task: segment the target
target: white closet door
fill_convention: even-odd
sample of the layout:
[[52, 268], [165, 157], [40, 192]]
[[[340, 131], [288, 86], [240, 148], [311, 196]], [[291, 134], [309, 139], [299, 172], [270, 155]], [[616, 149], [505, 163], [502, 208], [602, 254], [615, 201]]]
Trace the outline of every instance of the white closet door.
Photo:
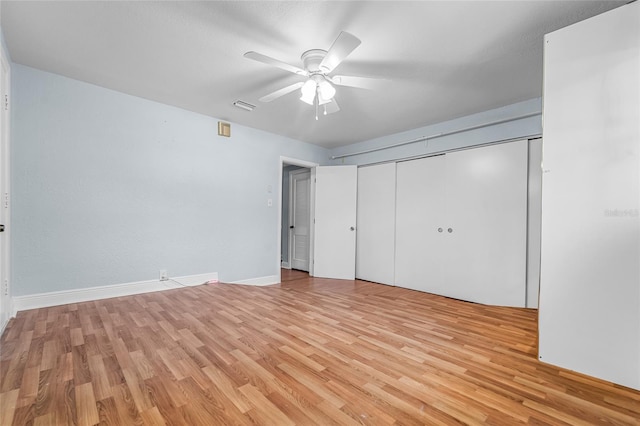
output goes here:
[[395, 223], [396, 167], [395, 163], [363, 167], [358, 169], [357, 220], [356, 269], [356, 278], [390, 285], [394, 285]]
[[324, 166], [315, 168], [315, 192], [314, 259], [313, 276], [320, 277], [352, 280], [355, 278], [356, 234], [357, 170], [356, 166]]
[[528, 142], [524, 140], [446, 154], [447, 194], [446, 198], [445, 243], [445, 281], [443, 286], [437, 289], [436, 293], [452, 297], [485, 304], [524, 307], [526, 300], [526, 238], [528, 154]]
[[395, 282], [398, 286], [436, 293], [442, 288], [444, 281], [444, 264], [445, 254], [442, 248], [443, 240], [446, 235], [443, 228], [445, 221], [443, 205], [445, 201], [445, 155], [397, 163], [396, 228], [396, 257]]

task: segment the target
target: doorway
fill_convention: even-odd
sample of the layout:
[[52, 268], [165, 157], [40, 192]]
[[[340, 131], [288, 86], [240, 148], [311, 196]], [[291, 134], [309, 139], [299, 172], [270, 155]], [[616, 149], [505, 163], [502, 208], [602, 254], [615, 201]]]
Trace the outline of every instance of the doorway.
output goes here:
[[309, 203], [308, 250], [307, 256], [309, 260], [307, 268], [310, 275], [313, 275], [313, 244], [314, 232], [311, 219], [315, 206], [314, 197], [314, 187], [313, 183], [315, 167], [319, 164], [308, 161], [285, 157], [280, 157], [279, 176], [280, 189], [279, 194], [278, 243], [277, 260], [278, 282], [280, 282], [282, 276], [280, 268], [291, 269], [290, 245], [290, 228], [290, 205], [293, 197], [290, 197], [290, 172], [295, 171], [309, 172], [309, 184], [308, 199]]

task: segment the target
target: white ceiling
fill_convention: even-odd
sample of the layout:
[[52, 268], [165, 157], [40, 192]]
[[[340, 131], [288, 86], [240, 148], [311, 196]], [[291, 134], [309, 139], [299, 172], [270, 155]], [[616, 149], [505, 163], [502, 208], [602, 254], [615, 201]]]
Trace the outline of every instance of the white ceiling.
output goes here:
[[[154, 2], [148, 1], [60, 2], [2, 1], [0, 8], [2, 29], [13, 62], [259, 129], [330, 148], [403, 131], [541, 96], [543, 34], [622, 5], [626, 1], [424, 1], [420, 2], [340, 1], [266, 1]], [[252, 50], [301, 67], [300, 54], [311, 48], [328, 49], [341, 30], [351, 32], [363, 42], [337, 69], [334, 73], [386, 78], [390, 81], [382, 88], [374, 91], [339, 86], [336, 96], [342, 111], [314, 120], [314, 108], [300, 101], [297, 91], [269, 103], [260, 103], [257, 98], [300, 80], [299, 76], [242, 57], [245, 52]], [[238, 99], [258, 106], [253, 112], [242, 111], [231, 104]]]

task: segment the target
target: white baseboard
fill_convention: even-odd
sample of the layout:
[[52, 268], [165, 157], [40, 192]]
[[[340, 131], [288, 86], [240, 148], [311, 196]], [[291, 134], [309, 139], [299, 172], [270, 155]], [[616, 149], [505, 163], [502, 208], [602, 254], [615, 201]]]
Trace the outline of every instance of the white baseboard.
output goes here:
[[3, 334], [6, 327], [9, 323], [11, 319], [15, 314], [13, 310], [13, 303], [11, 298], [9, 297], [6, 301], [7, 306], [4, 307], [7, 309], [5, 312], [0, 313], [0, 337]]
[[218, 282], [219, 279], [217, 271], [212, 273], [200, 274], [181, 277], [171, 278], [181, 284], [188, 286], [193, 286], [200, 285], [206, 283]]
[[290, 262], [283, 262], [285, 261], [281, 262], [281, 268], [287, 269], [291, 269], [291, 267], [289, 263]]
[[279, 283], [277, 274], [276, 275], [268, 276], [249, 279], [231, 282], [231, 284], [253, 285], [258, 286], [263, 286], [268, 285], [275, 284]]
[[179, 277], [176, 277], [166, 281], [152, 280], [79, 289], [61, 291], [14, 297], [12, 299], [13, 304], [12, 311], [12, 317], [19, 311], [95, 300], [132, 295], [179, 288], [183, 286], [194, 286], [210, 282], [218, 282], [218, 272], [213, 273], [203, 274]]

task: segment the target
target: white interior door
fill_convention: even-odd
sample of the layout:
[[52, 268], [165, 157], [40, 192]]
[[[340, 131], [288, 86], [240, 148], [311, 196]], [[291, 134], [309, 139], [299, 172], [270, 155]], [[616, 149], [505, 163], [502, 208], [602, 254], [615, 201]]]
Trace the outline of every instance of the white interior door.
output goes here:
[[396, 187], [396, 162], [358, 168], [357, 195], [356, 278], [390, 285], [394, 285], [395, 239], [395, 209]]
[[395, 284], [399, 286], [443, 295], [444, 277], [444, 261], [446, 254], [443, 248], [446, 224], [444, 207], [445, 197], [445, 155], [397, 163], [396, 238]]
[[289, 258], [291, 268], [309, 272], [310, 236], [310, 224], [311, 220], [310, 203], [310, 171], [308, 169], [291, 171], [289, 180], [290, 184], [290, 203]]
[[315, 222], [313, 260], [314, 258], [313, 275], [319, 277], [354, 280], [355, 278], [356, 223], [357, 171], [357, 166], [324, 166], [315, 168]]

